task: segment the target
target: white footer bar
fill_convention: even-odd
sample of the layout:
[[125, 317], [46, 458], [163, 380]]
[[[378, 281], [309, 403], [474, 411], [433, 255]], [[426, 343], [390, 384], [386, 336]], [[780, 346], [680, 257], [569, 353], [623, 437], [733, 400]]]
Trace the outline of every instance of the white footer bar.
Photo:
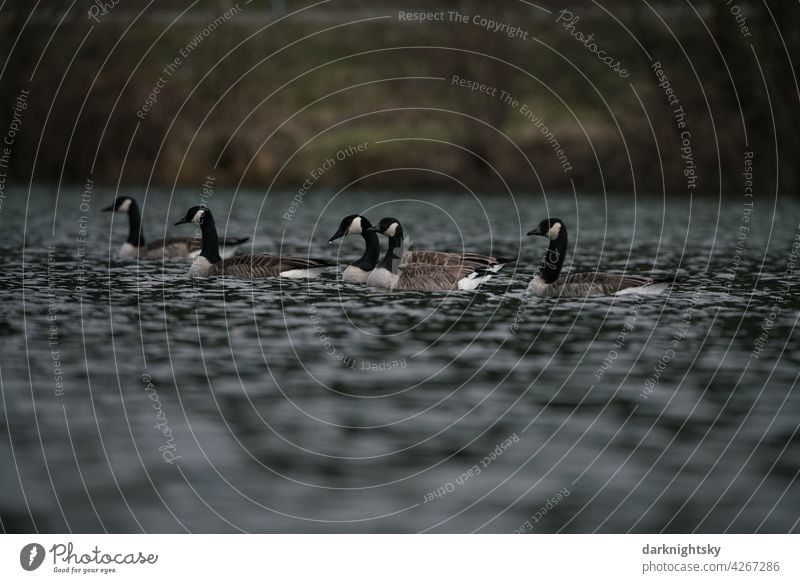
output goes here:
[[617, 583], [631, 581], [800, 581], [800, 538], [794, 535], [33, 535], [0, 536], [0, 581], [98, 580], [120, 582], [139, 582], [154, 578], [195, 576], [201, 581], [234, 577], [272, 581], [323, 581], [327, 583], [391, 582], [414, 583], [440, 579], [452, 582], [613, 580]]

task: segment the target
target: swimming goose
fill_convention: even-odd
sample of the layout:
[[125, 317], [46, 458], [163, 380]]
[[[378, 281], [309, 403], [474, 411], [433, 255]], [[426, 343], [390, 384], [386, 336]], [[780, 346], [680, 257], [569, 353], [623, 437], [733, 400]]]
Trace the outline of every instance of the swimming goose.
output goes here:
[[349, 283], [365, 283], [369, 274], [375, 267], [378, 262], [380, 250], [380, 245], [377, 233], [372, 229], [372, 225], [368, 219], [360, 215], [349, 215], [342, 220], [336, 233], [329, 240], [329, 244], [344, 236], [360, 234], [365, 241], [365, 251], [361, 258], [346, 267], [341, 276], [342, 280]]
[[[129, 232], [127, 240], [122, 246], [119, 253], [120, 258], [127, 259], [131, 258], [150, 259], [185, 257], [192, 258], [196, 257], [201, 253], [194, 237], [174, 236], [156, 240], [145, 244], [141, 222], [141, 214], [136, 200], [130, 197], [123, 196], [116, 198], [113, 204], [103, 209], [104, 212], [127, 213], [129, 221]], [[221, 257], [226, 258], [231, 256], [236, 252], [237, 246], [247, 241], [250, 237], [234, 238], [226, 237], [219, 241]]]
[[416, 289], [424, 291], [455, 289], [474, 289], [504, 266], [506, 263], [494, 257], [473, 253], [460, 254], [456, 253], [432, 251], [403, 251], [403, 229], [398, 220], [390, 217], [381, 220], [378, 225], [370, 229], [386, 235], [390, 242], [385, 256], [369, 275], [366, 282], [368, 286], [392, 289]]
[[317, 276], [322, 270], [337, 264], [324, 260], [320, 260], [303, 257], [285, 256], [278, 256], [266, 254], [236, 256], [223, 260], [219, 253], [218, 237], [213, 217], [210, 210], [204, 206], [194, 206], [189, 209], [184, 217], [174, 224], [178, 225], [190, 223], [200, 224], [202, 239], [201, 251], [192, 264], [190, 271], [191, 277], [209, 277], [221, 275], [248, 278], [257, 278], [279, 276], [293, 278], [309, 278]]
[[595, 272], [560, 275], [565, 258], [567, 246], [567, 230], [563, 222], [555, 217], [543, 220], [535, 229], [528, 232], [527, 236], [534, 235], [549, 237], [550, 242], [538, 273], [529, 284], [528, 291], [539, 297], [580, 297], [613, 294], [624, 289], [644, 286], [654, 283], [651, 278], [644, 276]]

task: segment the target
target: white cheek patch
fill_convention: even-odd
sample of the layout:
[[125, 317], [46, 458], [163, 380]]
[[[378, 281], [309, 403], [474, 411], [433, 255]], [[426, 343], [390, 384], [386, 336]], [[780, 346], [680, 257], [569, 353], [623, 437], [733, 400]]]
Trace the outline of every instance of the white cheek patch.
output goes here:
[[357, 217], [352, 220], [350, 225], [346, 233], [348, 235], [361, 234], [362, 230], [361, 217]]
[[398, 226], [398, 222], [394, 222], [386, 229], [385, 234], [389, 237], [394, 237], [396, 233], [396, 230]]
[[126, 199], [116, 210], [116, 212], [128, 212], [130, 208], [131, 204], [131, 199]]
[[561, 228], [561, 223], [554, 223], [551, 227], [548, 232], [548, 235], [549, 239], [553, 240], [557, 238], [559, 236]]
[[200, 224], [205, 212], [204, 210], [198, 210], [195, 214], [192, 220], [192, 223]]

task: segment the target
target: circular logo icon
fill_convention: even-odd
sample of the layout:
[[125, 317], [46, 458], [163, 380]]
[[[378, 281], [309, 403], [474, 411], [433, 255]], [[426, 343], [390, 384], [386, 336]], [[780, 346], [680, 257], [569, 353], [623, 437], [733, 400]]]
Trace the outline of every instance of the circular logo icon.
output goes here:
[[29, 543], [23, 547], [20, 553], [20, 563], [23, 569], [27, 571], [32, 571], [41, 566], [45, 558], [45, 550], [43, 546], [37, 543]]

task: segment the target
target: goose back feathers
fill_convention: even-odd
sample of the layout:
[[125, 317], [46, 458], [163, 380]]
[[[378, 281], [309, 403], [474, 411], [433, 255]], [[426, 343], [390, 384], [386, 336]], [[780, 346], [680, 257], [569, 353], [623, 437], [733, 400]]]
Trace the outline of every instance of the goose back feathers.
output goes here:
[[208, 270], [203, 274], [196, 274], [202, 277], [210, 277], [223, 275], [235, 277], [250, 278], [258, 278], [279, 276], [293, 278], [308, 278], [316, 276], [322, 270], [333, 265], [329, 261], [293, 256], [278, 256], [266, 254], [236, 256], [210, 264]]
[[410, 263], [400, 267], [400, 273], [387, 288], [394, 290], [434, 291], [461, 290], [472, 290], [492, 276], [492, 272], [476, 271], [474, 268], [462, 265], [428, 265], [420, 263]]

